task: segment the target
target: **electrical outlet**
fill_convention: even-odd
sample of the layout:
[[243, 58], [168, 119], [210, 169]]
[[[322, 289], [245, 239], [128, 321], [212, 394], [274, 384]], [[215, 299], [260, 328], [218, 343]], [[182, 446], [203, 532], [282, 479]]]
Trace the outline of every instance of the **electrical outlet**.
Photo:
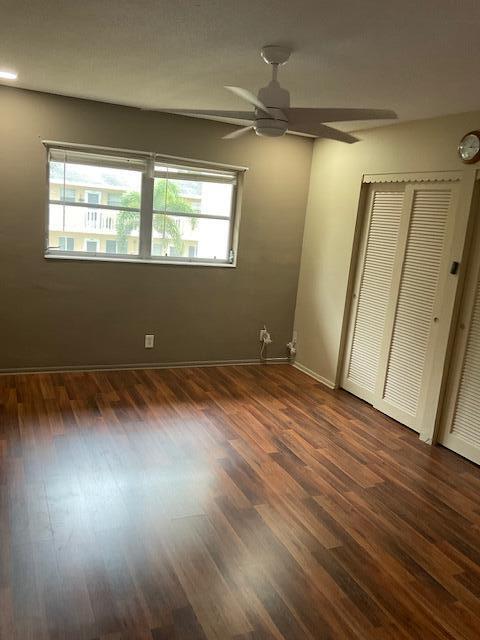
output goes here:
[[297, 350], [297, 331], [293, 331], [292, 337], [292, 341], [288, 342], [286, 346], [289, 353], [291, 360], [295, 357]]
[[146, 334], [145, 337], [145, 347], [146, 349], [155, 347], [154, 346], [154, 335], [152, 334]]
[[259, 339], [264, 345], [271, 344], [272, 340], [267, 328], [264, 325], [264, 328], [260, 330], [259, 335]]

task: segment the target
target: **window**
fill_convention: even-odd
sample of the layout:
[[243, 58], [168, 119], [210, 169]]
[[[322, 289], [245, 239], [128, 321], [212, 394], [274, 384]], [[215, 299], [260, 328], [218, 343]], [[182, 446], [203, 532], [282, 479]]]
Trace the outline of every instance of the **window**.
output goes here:
[[70, 237], [61, 237], [61, 235], [58, 239], [58, 245], [60, 250], [65, 251], [74, 251], [74, 247], [75, 243], [74, 238]]
[[86, 198], [85, 199], [87, 203], [92, 204], [100, 204], [101, 202], [101, 192], [95, 191], [86, 191], [85, 194]]
[[[152, 244], [162, 246], [161, 254], [184, 261], [202, 260], [227, 262], [233, 249], [231, 237], [232, 227], [232, 211], [235, 198], [235, 174], [196, 168], [156, 163], [154, 177], [152, 232]], [[195, 250], [194, 255], [189, 251], [193, 243]]]
[[106, 243], [106, 245], [105, 249], [106, 253], [114, 254], [118, 252], [117, 251], [118, 244], [116, 240], [111, 240], [107, 239], [105, 245]]
[[98, 240], [96, 239], [86, 239], [85, 242], [85, 251], [89, 252], [93, 252], [96, 253], [98, 249]]
[[[142, 176], [145, 170], [145, 162], [141, 160], [63, 149], [50, 148], [49, 153], [49, 214], [47, 255], [53, 255], [68, 251], [69, 255], [76, 254], [80, 255], [92, 253], [109, 255], [109, 248], [114, 246], [105, 242], [107, 239], [115, 241], [117, 250], [113, 255], [138, 256]], [[55, 240], [58, 235], [66, 236], [74, 233], [77, 240], [73, 249], [64, 248]], [[114, 208], [105, 204], [108, 200], [106, 194], [113, 189], [121, 193], [121, 203]], [[73, 189], [76, 193], [76, 199], [72, 201], [69, 196]]]
[[49, 157], [49, 204], [47, 256], [75, 255], [97, 259], [104, 257], [115, 259], [144, 260], [155, 262], [230, 264], [234, 263], [238, 221], [235, 217], [237, 205], [237, 189], [244, 170], [210, 166], [200, 167], [194, 162], [175, 164], [159, 156], [102, 149], [94, 150], [47, 144]]

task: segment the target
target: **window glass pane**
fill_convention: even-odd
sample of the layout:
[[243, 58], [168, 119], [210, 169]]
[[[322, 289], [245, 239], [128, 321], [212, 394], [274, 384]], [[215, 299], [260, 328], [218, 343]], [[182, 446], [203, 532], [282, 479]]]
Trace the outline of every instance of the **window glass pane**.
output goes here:
[[64, 194], [66, 199], [70, 201], [72, 192], [76, 195], [71, 201], [84, 202], [89, 202], [93, 204], [108, 204], [108, 193], [113, 190], [118, 194], [118, 205], [135, 208], [140, 208], [141, 172], [124, 169], [120, 169], [83, 164], [57, 162], [51, 161], [49, 165], [50, 199], [60, 200]]
[[[68, 205], [49, 204], [49, 246], [53, 249], [61, 246], [59, 238], [68, 236], [65, 246], [67, 251], [95, 251], [99, 253], [116, 253], [138, 255], [140, 214], [138, 212], [106, 210]], [[87, 241], [98, 241], [97, 249], [87, 248]], [[106, 245], [110, 240], [109, 249]], [[111, 251], [114, 245], [116, 250]], [[68, 240], [72, 240], [69, 246]]]
[[193, 213], [229, 217], [231, 213], [231, 204], [233, 192], [233, 185], [227, 184], [187, 180], [183, 180], [160, 178], [155, 178], [154, 195], [154, 210], [178, 213]]
[[[229, 256], [229, 247], [230, 225], [228, 220], [220, 220], [172, 216], [161, 214], [153, 214], [152, 243], [152, 255], [163, 256], [194, 257], [211, 260], [227, 260]], [[171, 254], [172, 246], [175, 252]]]

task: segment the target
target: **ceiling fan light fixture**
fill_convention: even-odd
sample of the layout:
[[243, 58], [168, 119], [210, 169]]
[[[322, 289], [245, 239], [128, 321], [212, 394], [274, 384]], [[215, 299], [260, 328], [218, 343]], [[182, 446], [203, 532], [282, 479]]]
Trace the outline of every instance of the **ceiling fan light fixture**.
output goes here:
[[286, 121], [278, 120], [270, 118], [257, 118], [254, 123], [254, 129], [257, 135], [265, 137], [279, 137], [285, 134], [289, 125]]

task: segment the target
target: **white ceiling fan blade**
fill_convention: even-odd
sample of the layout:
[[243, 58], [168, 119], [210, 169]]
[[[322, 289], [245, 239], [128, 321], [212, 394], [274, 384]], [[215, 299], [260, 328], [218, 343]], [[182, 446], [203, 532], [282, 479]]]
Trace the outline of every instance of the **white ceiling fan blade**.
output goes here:
[[316, 124], [293, 125], [289, 123], [288, 130], [293, 132], [302, 133], [314, 136], [318, 138], [325, 138], [347, 143], [351, 144], [359, 141], [359, 139], [345, 132], [332, 128], [320, 123]]
[[224, 136], [223, 135], [223, 139], [234, 139], [243, 135], [254, 128], [252, 124], [251, 126], [243, 127], [232, 132]]
[[256, 107], [265, 113], [269, 114], [273, 118], [277, 119], [277, 116], [254, 95], [254, 94], [247, 90], [239, 87], [233, 86], [225, 86], [226, 89], [232, 92], [236, 95], [240, 97]]
[[146, 109], [144, 110], [159, 112], [165, 112], [184, 115], [195, 115], [214, 116], [244, 120], [255, 120], [255, 113], [248, 111], [234, 111], [210, 110], [188, 109], [163, 108], [161, 109]]
[[339, 108], [289, 108], [284, 110], [288, 117], [290, 123], [303, 123], [315, 120], [319, 122], [339, 122], [382, 119], [397, 119], [397, 115], [394, 111], [385, 109]]

